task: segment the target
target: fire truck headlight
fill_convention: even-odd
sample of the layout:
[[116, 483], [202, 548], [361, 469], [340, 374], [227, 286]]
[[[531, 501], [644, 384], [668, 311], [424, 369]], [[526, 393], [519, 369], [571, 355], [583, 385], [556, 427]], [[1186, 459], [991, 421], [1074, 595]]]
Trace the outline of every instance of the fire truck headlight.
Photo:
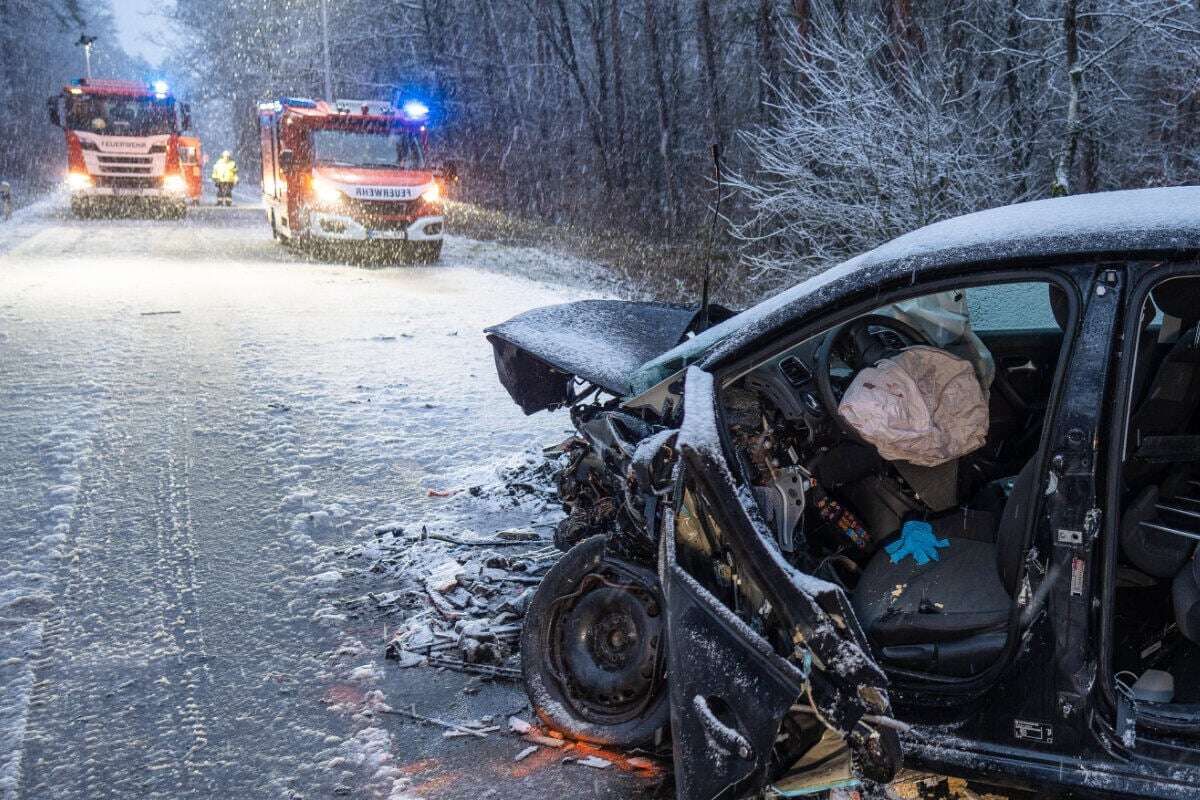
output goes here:
[[421, 196], [422, 200], [428, 203], [438, 203], [442, 200], [440, 185], [434, 181], [429, 187]]
[[163, 187], [167, 192], [174, 193], [182, 193], [186, 191], [186, 183], [183, 177], [177, 174], [166, 175], [163, 181]]
[[70, 190], [75, 191], [91, 188], [94, 182], [88, 174], [79, 172], [70, 172], [67, 176], [67, 184]]
[[311, 183], [312, 191], [314, 196], [319, 202], [329, 205], [335, 205], [339, 203], [344, 199], [345, 195], [332, 184], [318, 177], [314, 177]]

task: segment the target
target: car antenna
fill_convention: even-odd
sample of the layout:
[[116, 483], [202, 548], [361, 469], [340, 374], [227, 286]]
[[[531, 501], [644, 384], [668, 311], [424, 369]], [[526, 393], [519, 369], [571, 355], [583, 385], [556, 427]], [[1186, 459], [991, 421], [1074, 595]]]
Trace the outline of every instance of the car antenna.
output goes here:
[[701, 303], [696, 325], [697, 333], [706, 329], [710, 326], [710, 290], [713, 242], [719, 220], [722, 195], [722, 174], [720, 156], [720, 142], [713, 144], [711, 148], [717, 196], [714, 206], [714, 213], [706, 245], [704, 278], [703, 278]]

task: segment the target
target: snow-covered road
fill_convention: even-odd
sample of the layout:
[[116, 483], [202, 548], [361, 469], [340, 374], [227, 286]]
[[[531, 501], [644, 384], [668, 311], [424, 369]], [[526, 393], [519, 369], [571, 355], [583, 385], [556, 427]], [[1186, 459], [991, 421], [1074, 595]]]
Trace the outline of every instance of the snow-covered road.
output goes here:
[[626, 794], [629, 780], [584, 769], [512, 770], [515, 740], [443, 740], [441, 733], [369, 712], [381, 702], [418, 705], [454, 720], [519, 710], [524, 697], [517, 688], [492, 685], [465, 695], [466, 675], [399, 669], [383, 659], [383, 632], [328, 605], [361, 581], [343, 555], [391, 519], [467, 529], [530, 521], [523, 511], [430, 498], [427, 489], [493, 481], [496, 465], [562, 434], [566, 419], [547, 415], [524, 418], [496, 381], [482, 327], [530, 307], [573, 298], [591, 266], [534, 251], [452, 238], [439, 267], [377, 269], [315, 261], [274, 245], [259, 210], [195, 208], [186, 222], [67, 219], [55, 201], [24, 210], [0, 228], [0, 798], [189, 797], [265, 798], [351, 796], [504, 797], [536, 791]]

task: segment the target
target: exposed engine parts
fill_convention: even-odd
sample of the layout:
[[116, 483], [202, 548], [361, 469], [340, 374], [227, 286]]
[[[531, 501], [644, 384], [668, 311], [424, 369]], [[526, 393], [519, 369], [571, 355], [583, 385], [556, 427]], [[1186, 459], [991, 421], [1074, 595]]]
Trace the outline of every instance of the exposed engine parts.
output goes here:
[[810, 467], [801, 462], [801, 454], [811, 451], [815, 433], [802, 416], [792, 418], [776, 407], [768, 395], [740, 388], [730, 388], [724, 397], [727, 424], [737, 450], [745, 461], [746, 470], [756, 500], [781, 549], [789, 553], [797, 549], [803, 536], [802, 526], [808, 493], [815, 484]]
[[558, 488], [567, 516], [556, 528], [555, 545], [564, 550], [591, 536], [602, 534], [608, 538], [610, 550], [624, 558], [641, 563], [652, 563], [655, 552], [655, 543], [650, 532], [656, 530], [655, 517], [659, 500], [670, 487], [670, 466], [673, 461], [671, 441], [674, 432], [648, 423], [630, 414], [596, 405], [574, 406], [571, 416], [579, 433], [559, 447], [568, 455], [568, 462], [558, 477]]

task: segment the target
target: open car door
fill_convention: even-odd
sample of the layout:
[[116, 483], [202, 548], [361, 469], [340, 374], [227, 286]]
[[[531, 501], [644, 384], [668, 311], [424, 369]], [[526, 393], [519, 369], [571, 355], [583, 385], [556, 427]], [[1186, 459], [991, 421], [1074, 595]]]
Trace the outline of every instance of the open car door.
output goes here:
[[[890, 780], [901, 761], [898, 736], [890, 721], [887, 679], [873, 658], [843, 589], [797, 570], [785, 561], [748, 490], [735, 477], [726, 459], [712, 375], [693, 366], [687, 373], [683, 424], [677, 441], [682, 453], [672, 508], [665, 516], [660, 555], [661, 580], [666, 600], [672, 723], [678, 796], [696, 800], [741, 797], [797, 766], [820, 772], [847, 743], [858, 774], [879, 782]], [[848, 774], [827, 778], [826, 787], [844, 783]]]

